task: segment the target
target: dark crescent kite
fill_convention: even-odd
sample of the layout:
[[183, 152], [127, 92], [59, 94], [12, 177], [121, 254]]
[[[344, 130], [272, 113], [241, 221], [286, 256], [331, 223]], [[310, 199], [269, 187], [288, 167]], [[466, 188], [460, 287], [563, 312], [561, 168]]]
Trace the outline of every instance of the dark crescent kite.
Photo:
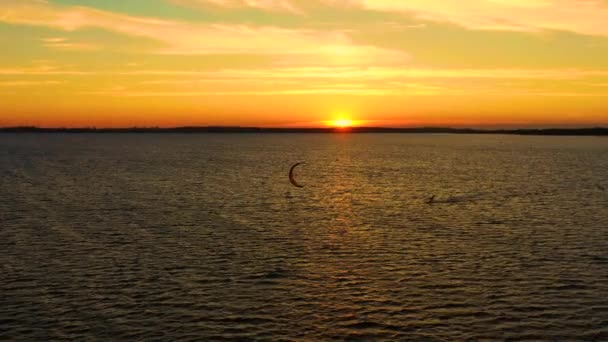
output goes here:
[[290, 183], [296, 187], [301, 188], [305, 187], [304, 186], [297, 183], [294, 178], [293, 173], [294, 169], [299, 165], [304, 164], [301, 162], [294, 164], [291, 168], [289, 172], [289, 177]]

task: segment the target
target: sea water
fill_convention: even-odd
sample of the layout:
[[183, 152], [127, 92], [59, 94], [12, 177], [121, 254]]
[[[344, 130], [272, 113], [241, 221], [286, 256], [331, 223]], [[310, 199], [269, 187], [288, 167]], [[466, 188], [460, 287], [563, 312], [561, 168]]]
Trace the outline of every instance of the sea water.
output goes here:
[[[414, 340], [436, 341], [473, 340], [608, 340], [608, 139], [597, 137], [532, 137], [491, 135], [301, 134], [1, 134], [0, 145], [0, 339], [15, 340], [345, 340]], [[287, 176], [291, 165], [306, 162], [294, 169], [294, 177], [304, 188], [292, 187]]]

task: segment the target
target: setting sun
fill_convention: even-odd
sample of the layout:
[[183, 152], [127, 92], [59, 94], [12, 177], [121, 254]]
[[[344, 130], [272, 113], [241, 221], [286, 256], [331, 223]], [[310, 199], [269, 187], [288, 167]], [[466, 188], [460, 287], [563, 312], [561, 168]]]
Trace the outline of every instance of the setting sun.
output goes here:
[[349, 119], [343, 118], [339, 118], [341, 119], [336, 119], [332, 121], [330, 121], [330, 125], [334, 127], [341, 128], [346, 128], [351, 127], [354, 125], [354, 121]]

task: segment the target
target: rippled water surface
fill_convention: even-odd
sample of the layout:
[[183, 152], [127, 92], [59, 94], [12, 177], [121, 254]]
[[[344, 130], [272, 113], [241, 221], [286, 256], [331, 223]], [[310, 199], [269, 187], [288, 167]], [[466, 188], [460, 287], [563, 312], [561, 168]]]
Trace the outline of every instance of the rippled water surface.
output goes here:
[[[127, 135], [0, 135], [0, 140], [0, 339], [23, 340], [73, 339], [78, 340], [413, 340], [438, 341], [471, 340], [608, 340], [608, 138], [453, 135], [271, 135]], [[305, 160], [295, 171], [302, 190], [290, 185], [287, 175], [291, 164]]]

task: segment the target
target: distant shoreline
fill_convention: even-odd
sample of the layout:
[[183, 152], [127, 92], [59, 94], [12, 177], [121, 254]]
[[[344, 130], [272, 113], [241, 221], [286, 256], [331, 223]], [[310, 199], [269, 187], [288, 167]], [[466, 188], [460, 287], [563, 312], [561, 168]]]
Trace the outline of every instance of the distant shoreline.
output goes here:
[[164, 128], [145, 127], [139, 128], [58, 128], [20, 127], [10, 127], [0, 128], [0, 133], [69, 133], [73, 134], [86, 133], [102, 134], [107, 133], [136, 133], [140, 134], [151, 133], [182, 133], [186, 134], [209, 133], [226, 133], [231, 134], [254, 133], [271, 133], [275, 134], [296, 133], [345, 133], [349, 134], [372, 133], [432, 134], [496, 134], [519, 135], [566, 136], [608, 136], [608, 127], [578, 128], [554, 128], [532, 129], [480, 129], [436, 127], [398, 128], [376, 127], [354, 127], [345, 129], [333, 128], [270, 128], [229, 126], [225, 127], [215, 126], [207, 126], [203, 127], [186, 127]]

